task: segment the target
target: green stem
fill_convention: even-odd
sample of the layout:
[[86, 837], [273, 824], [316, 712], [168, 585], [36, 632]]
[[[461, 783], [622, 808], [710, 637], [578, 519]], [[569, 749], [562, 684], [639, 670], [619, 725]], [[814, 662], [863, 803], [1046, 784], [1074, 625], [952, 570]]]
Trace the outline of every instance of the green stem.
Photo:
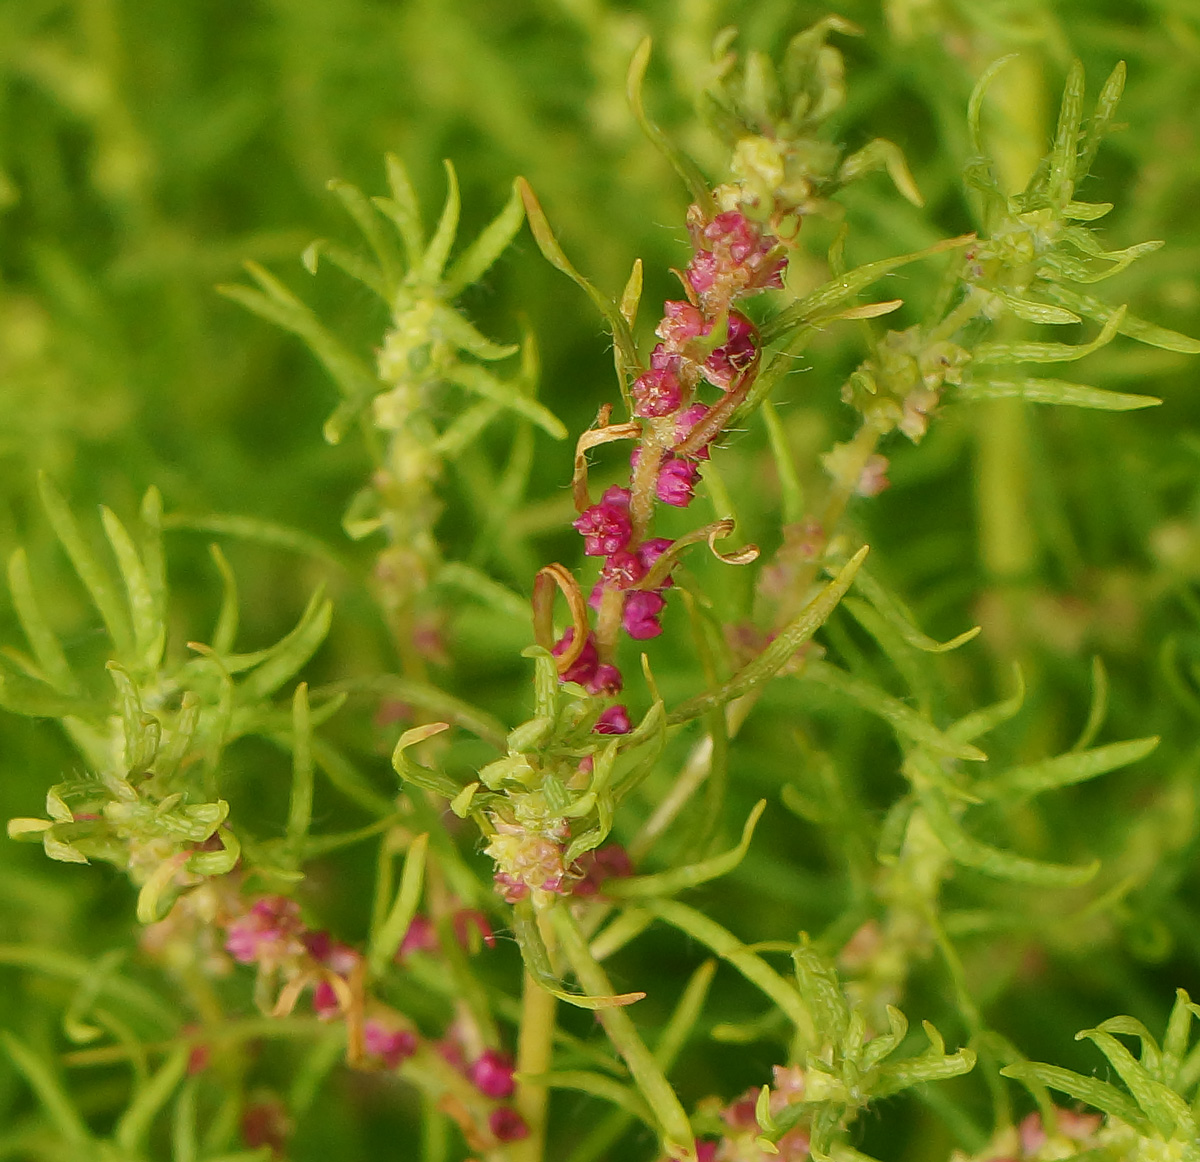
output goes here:
[[[598, 1010], [596, 1014], [610, 1040], [628, 1067], [639, 1090], [653, 1111], [660, 1126], [667, 1154], [672, 1158], [696, 1162], [694, 1139], [688, 1117], [658, 1062], [642, 1040], [626, 1010], [618, 1007]], [[604, 971], [591, 955], [586, 942], [575, 920], [566, 907], [556, 907], [551, 914], [562, 952], [582, 988], [591, 995], [612, 995], [613, 989]]]

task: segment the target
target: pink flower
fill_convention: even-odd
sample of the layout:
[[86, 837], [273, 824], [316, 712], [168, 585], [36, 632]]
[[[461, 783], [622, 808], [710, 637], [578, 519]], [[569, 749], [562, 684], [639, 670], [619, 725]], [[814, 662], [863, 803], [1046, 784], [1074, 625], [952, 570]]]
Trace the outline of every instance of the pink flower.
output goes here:
[[623, 678], [618, 668], [610, 664], [602, 664], [597, 667], [595, 674], [586, 686], [590, 693], [597, 695], [611, 696], [620, 692], [623, 687]]
[[725, 343], [710, 354], [704, 364], [704, 376], [715, 386], [728, 390], [736, 376], [752, 364], [757, 352], [757, 332], [750, 320], [740, 312], [730, 311], [728, 318], [727, 335]]
[[646, 571], [646, 566], [641, 557], [640, 551], [632, 552], [621, 550], [609, 556], [604, 564], [600, 577], [602, 584], [620, 589], [627, 589], [642, 579]]
[[514, 1069], [512, 1060], [507, 1056], [494, 1049], [486, 1049], [482, 1054], [470, 1067], [468, 1071], [469, 1078], [476, 1088], [487, 1097], [498, 1099], [508, 1098], [513, 1093], [514, 1087], [513, 1073]]
[[681, 351], [689, 342], [706, 334], [711, 326], [698, 308], [685, 301], [665, 301], [664, 306], [664, 317], [660, 322], [655, 332], [658, 337], [663, 340], [667, 350]]
[[659, 417], [671, 414], [679, 408], [682, 400], [682, 388], [676, 372], [671, 367], [653, 368], [634, 380], [631, 388], [634, 404], [634, 414], [641, 417]]
[[329, 982], [322, 980], [313, 991], [312, 1002], [314, 1013], [320, 1020], [327, 1021], [335, 1018], [341, 1013], [341, 1006], [335, 990]]
[[297, 903], [282, 896], [265, 896], [256, 901], [249, 911], [232, 922], [227, 928], [225, 949], [240, 963], [248, 964], [257, 963], [269, 966], [302, 951], [298, 938], [304, 932]]
[[636, 640], [645, 640], [659, 635], [662, 631], [662, 627], [657, 618], [665, 605], [665, 600], [658, 592], [643, 590], [634, 590], [627, 596], [623, 616], [623, 626], [630, 637]]
[[[691, 433], [696, 426], [708, 413], [709, 409], [704, 404], [694, 404], [680, 413], [676, 418], [675, 439], [677, 444], [682, 443]], [[694, 459], [705, 460], [710, 458], [708, 447], [704, 446], [688, 454]]]
[[[578, 657], [572, 665], [560, 675], [560, 681], [578, 683], [585, 686], [594, 675], [598, 664], [598, 654], [593, 637], [590, 633]], [[558, 658], [569, 650], [574, 640], [574, 626], [565, 631], [564, 635], [552, 648], [552, 654]]]
[[398, 962], [415, 952], [429, 952], [436, 951], [438, 947], [438, 940], [434, 924], [428, 917], [419, 914], [414, 916], [405, 933], [395, 958]]
[[716, 1162], [717, 1152], [720, 1142], [716, 1140], [703, 1140], [696, 1142], [696, 1156], [697, 1162]]
[[[636, 552], [644, 567], [643, 576], [650, 571], [658, 560], [674, 543], [670, 538], [649, 538], [637, 547]], [[674, 584], [668, 576], [663, 582], [659, 588], [667, 588]]]
[[458, 942], [465, 949], [469, 949], [470, 939], [469, 929], [473, 927], [478, 931], [485, 945], [489, 948], [495, 948], [497, 941], [489, 922], [482, 912], [475, 909], [464, 909], [455, 912], [453, 918], [453, 925]]
[[782, 286], [782, 275], [787, 260], [777, 253], [778, 241], [738, 211], [726, 211], [704, 224], [698, 206], [689, 209], [689, 226], [697, 252], [686, 271], [688, 282], [711, 314], [737, 296]]
[[602, 884], [610, 878], [630, 876], [633, 872], [632, 862], [626, 850], [620, 844], [610, 844], [599, 849], [584, 853], [576, 862], [576, 870], [581, 876], [574, 886], [574, 895], [587, 897], [595, 895], [602, 891]]
[[627, 709], [622, 705], [618, 704], [608, 708], [600, 716], [592, 732], [603, 735], [618, 735], [630, 733], [632, 729], [632, 724]]
[[501, 1107], [492, 1111], [489, 1117], [489, 1127], [496, 1138], [501, 1142], [521, 1140], [528, 1136], [529, 1130], [519, 1113], [508, 1107]]
[[387, 1068], [394, 1069], [405, 1060], [415, 1054], [418, 1044], [416, 1035], [408, 1029], [389, 1028], [377, 1019], [369, 1018], [363, 1025], [363, 1047], [368, 1054], [382, 1059]]
[[693, 500], [695, 486], [699, 478], [699, 470], [691, 460], [673, 458], [666, 461], [659, 470], [655, 487], [656, 495], [663, 503], [678, 507], [685, 507]]
[[630, 494], [628, 489], [613, 486], [606, 490], [600, 503], [587, 508], [572, 524], [585, 538], [585, 554], [595, 556], [606, 556], [624, 548], [632, 535], [632, 526], [629, 512]]

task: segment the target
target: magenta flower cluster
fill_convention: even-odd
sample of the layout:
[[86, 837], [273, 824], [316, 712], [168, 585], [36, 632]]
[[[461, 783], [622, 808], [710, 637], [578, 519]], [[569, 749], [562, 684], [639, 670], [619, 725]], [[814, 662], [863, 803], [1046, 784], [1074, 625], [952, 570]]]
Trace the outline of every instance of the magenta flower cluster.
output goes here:
[[[696, 428], [710, 417], [711, 408], [694, 397], [704, 382], [725, 394], [735, 391], [754, 373], [759, 353], [759, 337], [752, 322], [733, 307], [735, 300], [781, 284], [786, 261], [780, 242], [739, 211], [726, 211], [707, 221], [695, 205], [687, 216], [695, 252], [683, 276], [688, 301], [666, 301], [648, 369], [631, 384], [632, 411], [647, 424], [630, 460], [636, 477], [642, 476], [642, 456], [655, 456], [653, 495], [658, 502], [680, 508], [690, 505], [700, 478], [700, 463], [709, 458], [708, 445], [720, 432], [711, 419], [702, 440], [689, 440]], [[613, 486], [580, 513], [573, 526], [584, 538], [586, 555], [605, 558], [588, 605], [598, 611], [610, 592], [621, 593], [621, 627], [630, 638], [640, 641], [659, 636], [669, 575], [652, 589], [643, 583], [657, 560], [673, 546], [669, 539], [641, 537], [633, 513], [632, 487]], [[614, 696], [622, 690], [622, 674], [591, 633], [582, 650], [561, 677], [602, 696]], [[624, 706], [606, 708], [594, 729], [601, 734], [627, 733], [632, 727]], [[574, 629], [569, 629], [552, 651], [560, 657], [574, 647]]]

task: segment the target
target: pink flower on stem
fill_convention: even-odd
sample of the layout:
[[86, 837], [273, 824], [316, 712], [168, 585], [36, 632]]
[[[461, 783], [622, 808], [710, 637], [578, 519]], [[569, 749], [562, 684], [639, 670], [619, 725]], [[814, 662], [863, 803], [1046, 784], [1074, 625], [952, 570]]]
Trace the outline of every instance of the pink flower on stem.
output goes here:
[[495, 948], [497, 941], [490, 924], [482, 912], [475, 909], [464, 909], [455, 912], [453, 916], [453, 925], [458, 942], [464, 949], [468, 949], [470, 944], [470, 928], [475, 928], [480, 935], [484, 944], [489, 948]]
[[468, 1077], [478, 1090], [486, 1096], [495, 1099], [509, 1098], [514, 1091], [514, 1066], [512, 1060], [506, 1055], [494, 1049], [486, 1049], [471, 1065], [468, 1071]]
[[626, 589], [636, 584], [645, 575], [646, 567], [639, 551], [631, 552], [627, 550], [621, 550], [608, 557], [601, 571], [600, 580], [605, 585], [620, 589]]
[[600, 716], [593, 728], [593, 732], [602, 735], [619, 735], [631, 733], [632, 724], [626, 707], [618, 704], [608, 708]]
[[574, 885], [573, 895], [588, 897], [601, 893], [605, 881], [611, 878], [625, 877], [633, 874], [633, 864], [626, 850], [620, 844], [609, 844], [604, 847], [583, 854], [576, 862], [576, 871], [582, 876]]
[[[648, 539], [638, 546], [636, 552], [644, 567], [643, 576], [650, 571], [658, 560], [674, 543], [670, 538], [660, 537]], [[672, 579], [668, 576], [658, 588], [667, 588], [673, 585]]]
[[418, 913], [413, 918], [406, 931], [395, 957], [396, 961], [400, 962], [413, 953], [437, 951], [438, 941], [435, 927], [431, 919]]
[[623, 678], [618, 668], [610, 664], [602, 664], [597, 667], [595, 674], [586, 686], [590, 693], [603, 696], [611, 696], [620, 692], [623, 687]]
[[659, 368], [652, 368], [634, 381], [631, 388], [634, 415], [651, 418], [669, 415], [678, 409], [682, 401], [682, 386], [676, 373], [670, 366]]
[[363, 1028], [363, 1047], [368, 1054], [381, 1059], [387, 1068], [394, 1069], [405, 1060], [415, 1054], [418, 1044], [416, 1035], [411, 1030], [389, 1027], [377, 1019], [371, 1017], [365, 1021]]
[[519, 1113], [509, 1107], [501, 1107], [492, 1111], [489, 1117], [489, 1127], [496, 1138], [501, 1142], [522, 1140], [527, 1137], [529, 1133], [528, 1127]]
[[630, 637], [636, 640], [645, 640], [662, 634], [662, 627], [657, 618], [665, 605], [665, 599], [657, 592], [645, 590], [634, 590], [627, 596], [623, 614], [623, 626]]
[[240, 963], [270, 965], [285, 959], [301, 950], [298, 938], [304, 930], [297, 904], [285, 896], [264, 896], [256, 901], [249, 911], [230, 923], [227, 929], [225, 949]]
[[687, 281], [701, 300], [713, 299], [727, 303], [735, 296], [781, 286], [786, 259], [776, 253], [778, 240], [766, 233], [737, 210], [719, 214], [709, 222], [700, 227], [700, 212], [695, 206], [689, 211], [696, 254], [686, 271]]
[[[664, 315], [655, 332], [665, 345], [664, 351], [680, 351], [689, 343], [706, 335], [711, 326], [700, 310], [689, 302], [668, 300], [664, 304]], [[652, 354], [652, 367], [655, 358]]]
[[731, 311], [728, 316], [727, 336], [723, 345], [715, 349], [706, 359], [703, 371], [709, 382], [723, 390], [728, 390], [737, 376], [753, 363], [758, 349], [756, 329], [747, 317], [739, 312]]
[[[593, 636], [589, 633], [588, 637], [579, 655], [569, 668], [560, 675], [560, 682], [574, 682], [584, 685], [593, 677], [598, 663], [598, 655]], [[574, 627], [569, 627], [562, 638], [552, 648], [552, 654], [557, 658], [567, 653], [574, 641]]]
[[589, 507], [573, 522], [573, 526], [585, 537], [585, 554], [593, 556], [607, 556], [626, 547], [632, 534], [632, 525], [629, 511], [630, 491], [614, 485], [605, 491], [600, 503]]
[[655, 486], [656, 495], [661, 502], [677, 507], [686, 507], [694, 497], [694, 488], [699, 479], [699, 469], [691, 460], [671, 458], [660, 467]]
[[[702, 404], [694, 404], [680, 413], [676, 418], [675, 439], [677, 444], [682, 443], [691, 433], [696, 426], [708, 414], [709, 408]], [[700, 460], [706, 460], [710, 458], [709, 448], [705, 446], [689, 453], [689, 457]]]

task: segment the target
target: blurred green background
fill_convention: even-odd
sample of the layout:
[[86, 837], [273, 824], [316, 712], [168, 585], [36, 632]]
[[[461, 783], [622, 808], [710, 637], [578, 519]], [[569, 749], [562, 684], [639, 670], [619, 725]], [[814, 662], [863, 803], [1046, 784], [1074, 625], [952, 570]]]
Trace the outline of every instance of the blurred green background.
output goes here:
[[[1081, 56], [1093, 94], [1119, 58], [1130, 64], [1121, 121], [1081, 196], [1117, 204], [1104, 229], [1113, 247], [1158, 237], [1168, 243], [1104, 289], [1140, 316], [1200, 336], [1200, 7], [1188, 0], [987, 0], [833, 3], [685, 0], [616, 5], [600, 0], [0, 0], [0, 553], [24, 543], [73, 658], [97, 651], [97, 629], [36, 504], [35, 473], [46, 470], [84, 514], [101, 501], [132, 521], [141, 492], [157, 484], [171, 514], [240, 513], [300, 529], [326, 542], [341, 564], [263, 544], [226, 544], [241, 586], [243, 649], [270, 643], [294, 623], [315, 581], [325, 580], [337, 602], [333, 634], [311, 669], [316, 680], [379, 672], [395, 665], [363, 583], [377, 547], [345, 539], [340, 520], [369, 463], [356, 439], [331, 449], [320, 436], [336, 390], [301, 343], [215, 293], [253, 258], [298, 292], [336, 333], [368, 358], [388, 320], [369, 292], [327, 267], [310, 277], [297, 256], [318, 235], [356, 243], [353, 228], [324, 184], [335, 176], [382, 194], [385, 151], [405, 160], [431, 222], [444, 198], [443, 158], [453, 159], [463, 185], [465, 239], [499, 210], [517, 173], [528, 177], [576, 266], [615, 292], [638, 255], [647, 265], [642, 337], [686, 258], [685, 193], [626, 111], [624, 69], [642, 35], [655, 36], [647, 103], [716, 181], [725, 162], [690, 110], [716, 31], [734, 23], [742, 46], [772, 49], [831, 9], [858, 22], [867, 35], [847, 41], [848, 97], [834, 130], [851, 148], [882, 135], [903, 147], [928, 208], [914, 210], [879, 176], [845, 194], [851, 263], [908, 251], [974, 225], [960, 186], [967, 96], [983, 64], [1013, 50], [1032, 63], [1029, 120], [1048, 134], [1067, 65]], [[989, 1021], [1033, 1056], [1090, 1070], [1073, 1031], [1120, 1011], [1160, 1028], [1177, 984], [1200, 991], [1195, 815], [1200, 713], [1200, 411], [1196, 360], [1118, 340], [1071, 371], [1083, 383], [1160, 396], [1165, 406], [1130, 416], [1044, 410], [1031, 415], [1022, 484], [1031, 545], [1022, 576], [990, 576], [980, 546], [972, 412], [950, 407], [921, 446], [893, 446], [892, 490], [854, 514], [882, 575], [906, 597], [929, 632], [946, 637], [982, 620], [984, 640], [943, 661], [947, 708], [961, 712], [1011, 689], [1010, 662], [1024, 665], [1029, 702], [998, 744], [1011, 757], [1054, 753], [1071, 744], [1087, 715], [1093, 654], [1103, 655], [1113, 688], [1106, 740], [1158, 732], [1165, 739], [1154, 759], [1006, 825], [1026, 845], [1062, 858], [1102, 854], [1113, 902], [1061, 924], [1058, 901], [1008, 912], [1007, 889], [961, 876], [964, 954]], [[899, 790], [895, 746], [881, 728], [805, 688], [803, 720], [791, 686], [767, 699], [734, 753], [731, 821], [762, 794], [774, 800], [750, 859], [698, 902], [749, 941], [819, 930], [839, 913], [845, 888], [836, 839], [778, 807], [780, 785], [809, 777], [796, 731], [830, 754], [867, 813], [880, 817]], [[487, 335], [514, 342], [527, 321], [541, 352], [540, 398], [576, 433], [616, 391], [601, 321], [524, 234], [463, 305]], [[446, 473], [441, 533], [450, 557], [468, 556], [523, 594], [545, 560], [578, 561], [569, 522], [570, 448], [539, 434], [528, 492], [504, 536], [488, 541], [486, 499], [504, 465], [512, 427], [496, 426], [481, 456]], [[89, 957], [132, 943], [132, 892], [114, 872], [48, 863], [39, 849], [0, 843], [0, 941]], [[405, 1157], [383, 1143], [413, 1140], [411, 1098], [340, 1074], [303, 1121], [296, 1159]], [[862, 355], [861, 335], [848, 325], [822, 336], [777, 399], [807, 486], [819, 487], [818, 454], [851, 429], [837, 389]], [[454, 662], [435, 677], [514, 723], [528, 711], [527, 631], [465, 606], [447, 630]], [[52, 721], [0, 717], [0, 815], [38, 815], [47, 789], [76, 763]], [[778, 485], [760, 426], [732, 436], [716, 463], [747, 535], [770, 553], [780, 544]], [[0, 1024], [57, 1053], [71, 983], [0, 959]], [[204, 534], [178, 530], [169, 540], [175, 645], [208, 634], [220, 597]], [[651, 991], [643, 1016], [652, 1025], [701, 952], [658, 930], [618, 959], [618, 983]], [[345, 939], [362, 938], [372, 867], [364, 854], [315, 867], [305, 902]], [[227, 797], [262, 829], [286, 807], [286, 759], [252, 742], [232, 754]], [[699, 1039], [680, 1074], [685, 1102], [766, 1080], [772, 1047], [719, 1048]], [[917, 1107], [891, 1107], [887, 1135], [868, 1127], [865, 1147], [885, 1158], [938, 1158], [944, 1136]], [[71, 1091], [103, 1128], [129, 1092], [121, 1069], [72, 1072]], [[388, 741], [360, 705], [357, 723], [336, 725], [386, 792]], [[909, 1018], [933, 1017], [952, 1038], [945, 976], [933, 965], [914, 981]], [[729, 622], [750, 614], [748, 582], [698, 567]], [[0, 1060], [0, 1128], [37, 1116], [24, 1084]], [[737, 979], [721, 977], [712, 1020], [750, 1018], [758, 1004]], [[886, 289], [919, 305], [934, 292], [937, 272], [906, 268]], [[650, 650], [665, 691], [692, 692], [690, 661]], [[318, 807], [329, 830], [363, 821], [354, 808], [326, 795]], [[830, 626], [828, 645], [843, 660], [862, 648], [848, 619]], [[819, 221], [804, 228], [815, 273], [834, 230]], [[272, 1085], [289, 1069], [273, 1048], [255, 1068]], [[589, 1108], [567, 1096], [559, 1108], [564, 1126]], [[131, 952], [131, 972], [170, 995]], [[3, 609], [4, 641], [17, 642], [15, 620]], [[495, 976], [505, 980], [516, 962], [507, 948]]]

